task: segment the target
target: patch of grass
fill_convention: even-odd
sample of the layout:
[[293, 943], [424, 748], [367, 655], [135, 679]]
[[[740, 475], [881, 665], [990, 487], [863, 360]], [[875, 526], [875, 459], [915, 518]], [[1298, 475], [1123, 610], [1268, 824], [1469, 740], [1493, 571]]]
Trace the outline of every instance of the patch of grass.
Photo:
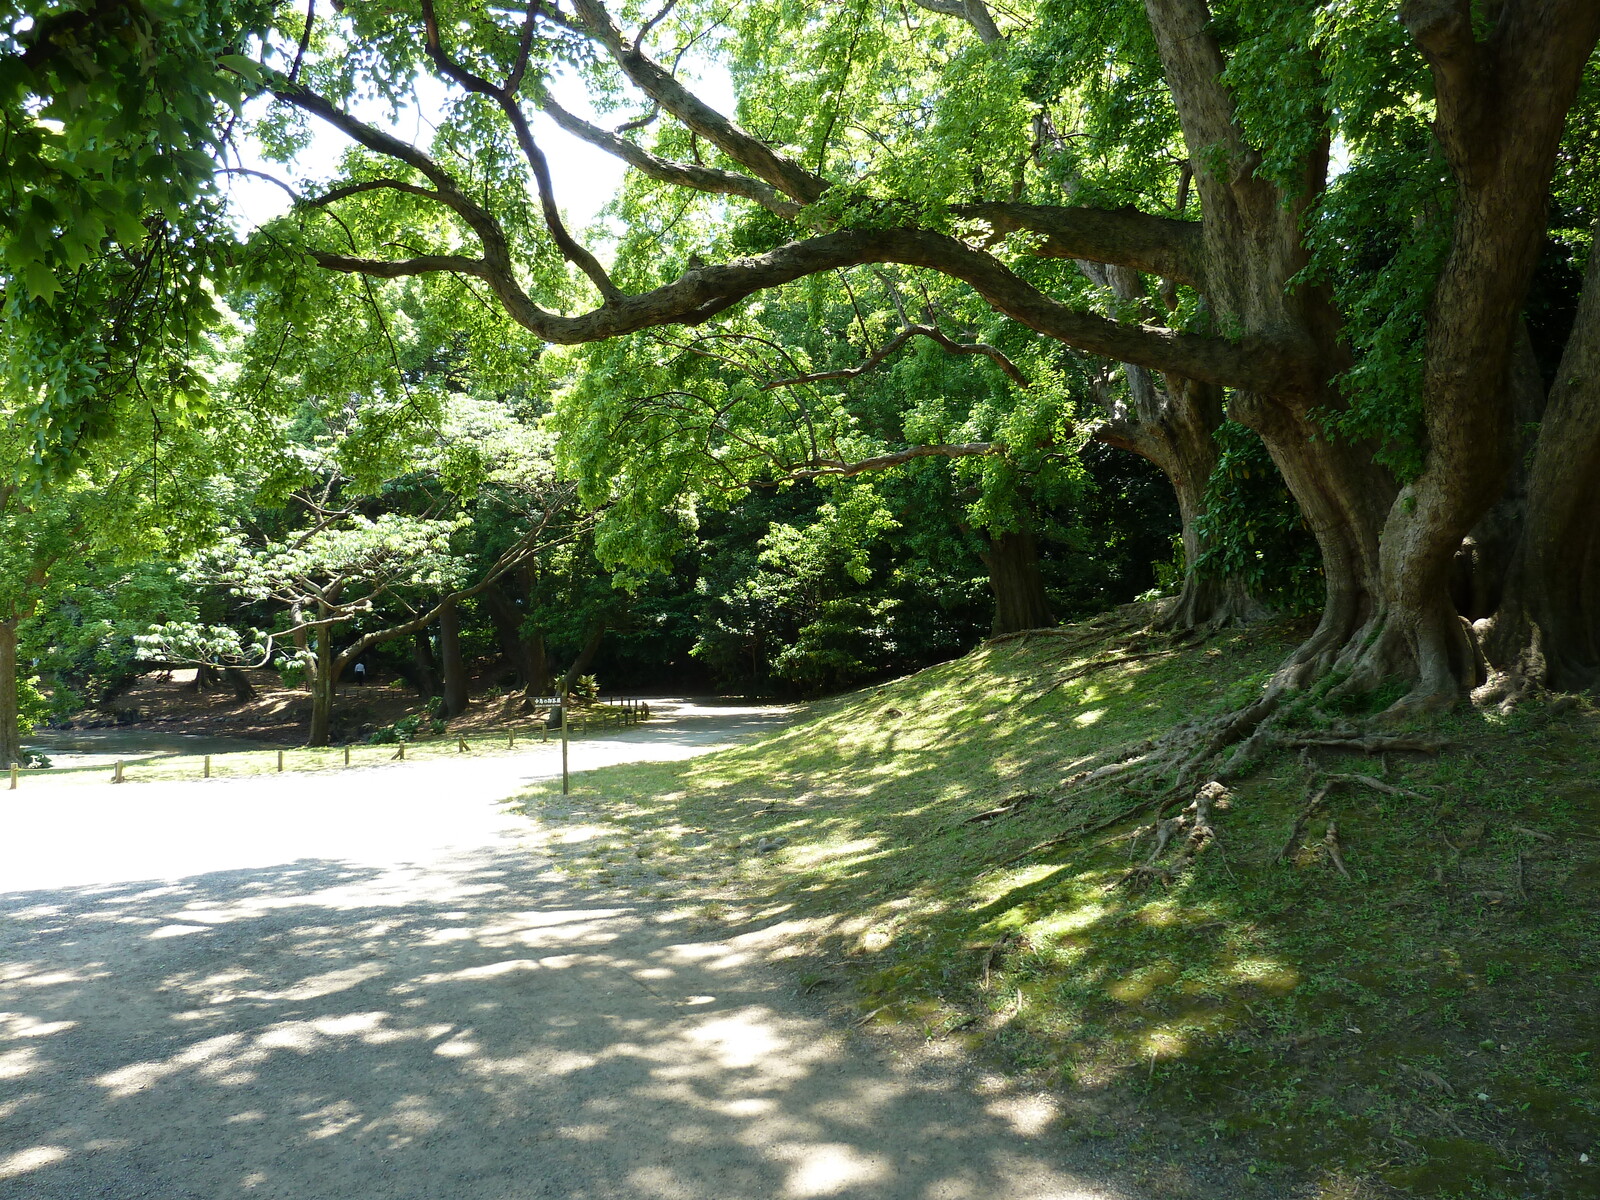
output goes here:
[[[1092, 628], [1001, 643], [897, 682], [813, 705], [799, 723], [759, 741], [686, 763], [619, 766], [578, 777], [571, 797], [536, 790], [520, 803], [547, 823], [565, 869], [615, 887], [661, 889], [670, 863], [672, 894], [708, 926], [784, 923], [802, 983], [903, 1034], [950, 1040], [1092, 1104], [1071, 1110], [1084, 1132], [1124, 1135], [1141, 1155], [1206, 1154], [1264, 1196], [1309, 1195], [1575, 1196], [1600, 1190], [1600, 1099], [1594, 969], [1600, 958], [1600, 720], [1588, 706], [1527, 706], [1512, 717], [1458, 713], [1431, 726], [1451, 744], [1442, 755], [1391, 754], [1386, 761], [1331, 749], [1305, 761], [1280, 750], [1234, 788], [1215, 842], [1170, 890], [1113, 889], [1129, 863], [1130, 832], [1150, 811], [1065, 843], [1055, 839], [1155, 801], [1136, 790], [1102, 790], [1082, 800], [1061, 785], [1096, 754], [1253, 699], [1300, 631], [1268, 625], [1134, 660]], [[1308, 766], [1319, 772], [1376, 774], [1425, 801], [1343, 784], [1283, 863], [1276, 860], [1307, 794]], [[1328, 819], [1337, 819], [1349, 881], [1335, 873], [1320, 842]]]

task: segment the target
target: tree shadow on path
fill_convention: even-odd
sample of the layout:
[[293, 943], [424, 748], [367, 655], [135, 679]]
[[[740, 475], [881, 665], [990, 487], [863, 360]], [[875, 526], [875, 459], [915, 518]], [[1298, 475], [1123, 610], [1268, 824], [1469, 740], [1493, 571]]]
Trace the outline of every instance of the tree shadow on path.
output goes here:
[[1049, 1125], [1046, 1108], [930, 1063], [901, 1064], [805, 1010], [784, 978], [733, 947], [700, 937], [689, 920], [661, 906], [598, 899], [556, 876], [525, 852], [501, 845], [416, 866], [369, 867], [322, 860], [148, 882], [4, 894], [0, 991], [0, 1198], [38, 1200], [217, 1197], [349, 1198], [695, 1198], [1126, 1198], [1144, 1195]]

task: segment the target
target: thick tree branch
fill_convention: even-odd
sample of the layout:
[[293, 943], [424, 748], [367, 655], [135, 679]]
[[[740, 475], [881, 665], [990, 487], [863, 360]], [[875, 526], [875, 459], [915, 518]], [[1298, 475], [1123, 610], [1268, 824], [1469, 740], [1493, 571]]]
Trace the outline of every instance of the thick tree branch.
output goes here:
[[[467, 69], [444, 50], [432, 0], [422, 0], [421, 7], [425, 31], [425, 51], [440, 71], [465, 89], [492, 99], [501, 109], [511, 126], [535, 180], [542, 213], [552, 238], [564, 256], [584, 272], [607, 302], [619, 298], [621, 294], [597, 259], [571, 235], [561, 217], [547, 160], [534, 138], [531, 127], [518, 102], [514, 91], [497, 86]], [[525, 69], [529, 35], [526, 23], [512, 79], [518, 79]]]
[[[970, 284], [994, 309], [1036, 331], [1090, 353], [1245, 390], [1283, 395], [1304, 393], [1315, 386], [1314, 366], [1299, 345], [1253, 337], [1236, 342], [1151, 326], [1121, 323], [1059, 303], [1013, 273], [994, 257], [948, 236], [915, 229], [842, 230], [787, 244], [761, 255], [691, 270], [677, 280], [648, 292], [629, 296], [574, 317], [555, 315], [533, 305], [495, 261], [446, 256], [433, 269], [462, 271], [489, 280], [515, 320], [546, 341], [567, 345], [596, 341], [667, 324], [696, 325], [753, 294], [824, 271], [871, 263], [892, 263], [929, 268]], [[319, 252], [316, 259], [328, 268], [393, 277], [429, 269], [426, 258], [388, 264]]]
[[1037, 256], [1081, 260], [1126, 266], [1204, 290], [1202, 232], [1200, 224], [1145, 214], [1132, 209], [1108, 210], [1085, 207], [993, 202], [953, 206], [955, 214], [984, 221], [998, 234], [1026, 231], [1044, 235], [1046, 240], [1032, 249]]
[[1002, 36], [987, 5], [981, 0], [912, 0], [917, 6], [926, 10], [967, 22], [977, 33], [981, 41], [987, 45], [1002, 41]]
[[575, 0], [574, 7], [585, 33], [603, 45], [620, 68], [636, 86], [694, 132], [700, 134], [749, 171], [802, 204], [809, 204], [819, 199], [828, 186], [827, 181], [772, 150], [767, 145], [692, 94], [667, 71], [648, 57], [638, 44], [628, 42], [599, 0]]
[[950, 353], [962, 355], [981, 355], [991, 358], [1019, 387], [1028, 388], [1029, 381], [1004, 352], [987, 343], [957, 343], [933, 325], [916, 324], [908, 326], [870, 357], [854, 367], [806, 374], [763, 384], [763, 391], [820, 382], [852, 379], [871, 371], [890, 357], [915, 337], [922, 336], [934, 341]]
[[354, 195], [383, 190], [391, 190], [442, 203], [446, 202], [443, 196], [437, 191], [397, 179], [383, 178], [344, 185], [334, 188], [319, 196], [305, 199], [296, 198], [299, 205], [304, 208], [320, 208]]
[[437, 272], [447, 272], [471, 275], [493, 283], [493, 271], [484, 259], [457, 255], [422, 255], [402, 260], [386, 260], [370, 259], [314, 250], [310, 254], [316, 262], [325, 269], [344, 273], [359, 274], [375, 278], [392, 279]]
[[779, 216], [793, 218], [801, 212], [803, 205], [787, 198], [779, 190], [762, 180], [712, 167], [676, 162], [659, 157], [619, 135], [588, 123], [562, 107], [546, 94], [538, 102], [541, 109], [561, 128], [620, 159], [650, 178], [669, 184], [707, 193], [737, 196], [751, 200]]
[[789, 471], [789, 477], [798, 481], [824, 477], [848, 477], [871, 471], [891, 468], [920, 458], [937, 457], [949, 458], [1004, 455], [1006, 448], [1002, 443], [980, 442], [979, 443], [919, 445], [902, 450], [851, 462], [840, 460], [815, 460], [805, 468]]

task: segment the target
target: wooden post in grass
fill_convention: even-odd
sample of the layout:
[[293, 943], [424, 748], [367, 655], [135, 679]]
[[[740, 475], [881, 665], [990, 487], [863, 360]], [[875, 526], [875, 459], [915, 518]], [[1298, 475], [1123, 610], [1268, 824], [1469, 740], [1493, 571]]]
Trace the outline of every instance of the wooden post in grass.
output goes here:
[[10, 790], [16, 790], [18, 787], [18, 776], [19, 764], [14, 761], [10, 763]]
[[508, 730], [508, 749], [514, 749], [515, 745], [515, 731], [513, 727]]
[[211, 754], [206, 754], [203, 758], [203, 778], [208, 779], [211, 777]]
[[113, 783], [118, 784], [125, 782], [123, 771], [124, 765], [123, 760], [116, 760], [114, 768]]
[[348, 767], [350, 763], [350, 748], [347, 743], [343, 748], [343, 766]]
[[284, 769], [284, 753], [281, 749], [277, 751], [276, 760], [276, 769], [280, 774]]
[[561, 726], [562, 780], [562, 794], [567, 795], [570, 791], [569, 768], [569, 735], [568, 731], [569, 717], [564, 700], [561, 705]]

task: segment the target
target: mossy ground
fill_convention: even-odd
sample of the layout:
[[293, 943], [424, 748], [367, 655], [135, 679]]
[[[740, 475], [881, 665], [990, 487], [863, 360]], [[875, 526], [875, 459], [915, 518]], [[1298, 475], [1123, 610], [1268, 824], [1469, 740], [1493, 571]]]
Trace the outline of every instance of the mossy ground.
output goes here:
[[[792, 923], [800, 984], [897, 1033], [951, 1041], [1055, 1089], [1081, 1134], [1122, 1138], [1169, 1195], [1200, 1194], [1162, 1165], [1204, 1160], [1257, 1196], [1600, 1196], [1600, 1050], [1594, 979], [1600, 945], [1600, 718], [1588, 704], [1530, 704], [1509, 717], [1459, 713], [1430, 726], [1450, 746], [1438, 755], [1279, 750], [1233, 788], [1214, 843], [1174, 886], [1134, 892], [1113, 886], [1127, 869], [1131, 832], [1149, 811], [1084, 836], [1037, 846], [1143, 804], [1140, 792], [1107, 789], [1082, 800], [1060, 786], [1089, 755], [1249, 701], [1303, 630], [1259, 625], [1184, 649], [1145, 644], [1142, 658], [1078, 673], [1124, 651], [1094, 628], [1003, 642], [908, 678], [818, 704], [784, 732], [693, 762], [608, 768], [579, 778], [570, 797], [539, 790], [520, 803], [549, 824], [567, 869], [607, 885], [681, 900], [709, 923]], [[1377, 773], [1425, 801], [1343, 784], [1294, 854], [1276, 862], [1315, 773]], [[1337, 818], [1349, 880], [1336, 873], [1320, 843], [1328, 818]], [[1010, 803], [1013, 812], [973, 824], [972, 816]]]

